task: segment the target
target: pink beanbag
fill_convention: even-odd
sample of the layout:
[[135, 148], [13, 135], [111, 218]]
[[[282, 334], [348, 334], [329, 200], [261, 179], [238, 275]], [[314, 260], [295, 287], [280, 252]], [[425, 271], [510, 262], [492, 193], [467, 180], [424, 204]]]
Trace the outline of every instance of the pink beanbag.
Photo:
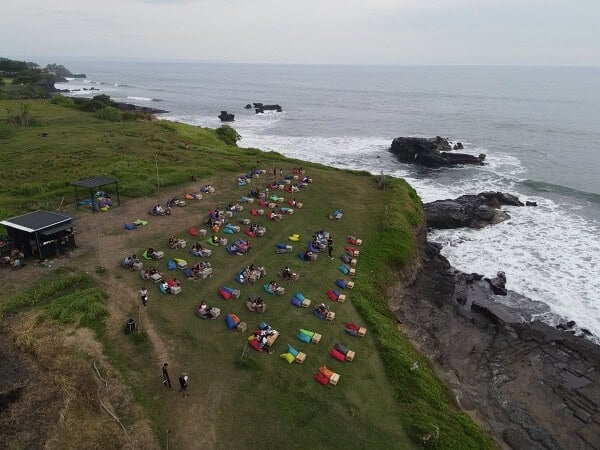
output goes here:
[[330, 355], [335, 359], [341, 362], [345, 361], [346, 358], [344, 354], [338, 351], [334, 348], [332, 348], [330, 352]]
[[326, 376], [319, 372], [315, 374], [314, 379], [319, 383], [322, 385], [326, 385], [329, 384], [329, 380]]

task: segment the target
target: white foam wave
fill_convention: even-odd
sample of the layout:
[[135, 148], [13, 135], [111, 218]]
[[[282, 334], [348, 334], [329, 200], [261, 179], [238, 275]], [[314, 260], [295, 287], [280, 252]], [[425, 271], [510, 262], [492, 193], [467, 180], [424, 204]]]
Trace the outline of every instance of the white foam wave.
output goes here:
[[152, 101], [152, 98], [137, 96], [127, 96], [126, 98], [130, 100], [139, 101]]

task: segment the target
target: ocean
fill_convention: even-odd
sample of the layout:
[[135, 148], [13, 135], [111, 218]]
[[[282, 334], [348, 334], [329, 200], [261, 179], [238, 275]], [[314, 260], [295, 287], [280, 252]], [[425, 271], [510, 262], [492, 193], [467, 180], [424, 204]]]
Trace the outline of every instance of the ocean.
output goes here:
[[[89, 78], [56, 85], [71, 90], [71, 94], [88, 96], [104, 93], [116, 100], [169, 110], [164, 118], [201, 126], [220, 127], [217, 116], [222, 109], [235, 114], [234, 126], [242, 136], [240, 146], [280, 152], [286, 156], [405, 178], [425, 202], [489, 190], [508, 192], [538, 203], [537, 207], [505, 207], [512, 219], [481, 230], [460, 229], [430, 232], [429, 239], [443, 244], [443, 254], [460, 270], [494, 276], [498, 270], [506, 272], [508, 288], [533, 300], [542, 302], [549, 307], [536, 315], [551, 325], [568, 318], [600, 337], [600, 67], [373, 66], [270, 65], [80, 61], [63, 61], [71, 70], [85, 72]], [[387, 150], [395, 136], [431, 137], [438, 135], [464, 144], [466, 153], [487, 153], [486, 166], [425, 169], [398, 163]], [[254, 102], [278, 103], [284, 112], [255, 115], [243, 105]], [[500, 302], [514, 300], [497, 297]]]

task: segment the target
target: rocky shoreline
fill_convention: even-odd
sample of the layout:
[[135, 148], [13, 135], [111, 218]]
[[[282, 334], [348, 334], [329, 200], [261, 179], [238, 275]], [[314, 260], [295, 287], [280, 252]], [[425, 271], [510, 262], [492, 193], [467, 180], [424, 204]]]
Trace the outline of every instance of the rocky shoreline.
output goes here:
[[507, 306], [504, 300], [501, 305], [490, 280], [502, 284], [503, 279], [487, 280], [476, 274], [466, 274], [452, 268], [447, 259], [440, 254], [440, 246], [427, 242], [424, 231], [421, 237], [421, 257], [417, 270], [407, 277], [401, 289], [393, 295], [392, 307], [400, 327], [421, 351], [428, 356], [440, 378], [447, 382], [459, 405], [474, 418], [486, 427], [502, 448], [527, 449], [600, 449], [600, 347], [589, 340], [532, 319], [545, 305], [530, 300], [509, 291], [505, 292], [515, 305], [528, 305], [525, 309]]

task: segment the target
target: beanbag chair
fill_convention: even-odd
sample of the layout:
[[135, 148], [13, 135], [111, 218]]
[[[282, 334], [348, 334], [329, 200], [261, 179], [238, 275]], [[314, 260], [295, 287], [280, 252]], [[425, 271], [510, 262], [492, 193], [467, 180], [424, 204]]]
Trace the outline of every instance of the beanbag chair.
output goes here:
[[263, 352], [263, 350], [259, 345], [258, 341], [252, 336], [250, 336], [249, 344], [252, 348], [261, 353]]
[[291, 297], [293, 298], [290, 298], [290, 303], [294, 306], [298, 308], [301, 308], [302, 306], [302, 301], [295, 297]]
[[338, 266], [338, 270], [344, 274], [344, 275], [348, 275], [350, 270], [349, 271], [349, 267], [344, 264]]
[[146, 226], [149, 222], [144, 220], [138, 219], [134, 222], [134, 225], [139, 226]]
[[337, 343], [334, 345], [334, 349], [341, 353], [345, 355], [348, 353], [349, 349], [339, 343]]
[[348, 255], [342, 255], [341, 258], [344, 263], [349, 264], [352, 260], [352, 256]]
[[236, 328], [236, 327], [240, 321], [239, 317], [237, 315], [233, 314], [227, 314], [225, 317], [225, 321], [228, 329], [232, 329]]
[[258, 203], [260, 207], [266, 207], [267, 205], [266, 201], [264, 199], [260, 199]]
[[190, 227], [188, 231], [189, 231], [190, 235], [194, 237], [198, 237], [199, 235], [199, 233], [196, 228], [192, 227]]
[[296, 298], [301, 302], [305, 299], [304, 295], [299, 292], [297, 292], [294, 294], [295, 298]]
[[312, 245], [312, 241], [307, 245], [307, 249], [312, 252], [314, 253], [318, 253], [322, 250], [319, 248], [317, 248]]
[[207, 242], [209, 244], [214, 246], [218, 246], [220, 244], [217, 242], [213, 242], [213, 240], [212, 239], [208, 239]]
[[345, 328], [345, 332], [350, 335], [356, 337], [358, 337], [358, 330], [351, 329], [347, 328]]
[[189, 268], [187, 268], [183, 270], [184, 274], [187, 278], [191, 278], [193, 274], [191, 269]]
[[250, 214], [253, 216], [257, 216], [259, 214], [257, 210], [255, 208], [251, 208], [250, 210]]
[[124, 226], [125, 229], [129, 230], [133, 230], [137, 227], [133, 224], [125, 223]]
[[234, 234], [234, 233], [233, 229], [226, 227], [224, 230], [225, 233], [228, 234]]
[[315, 333], [311, 331], [304, 329], [303, 329], [298, 330], [302, 333], [307, 335], [312, 338]]
[[313, 309], [313, 313], [317, 318], [321, 319], [325, 319], [327, 317], [327, 313], [322, 314], [318, 311], [319, 310], [315, 308]]
[[245, 228], [245, 234], [250, 237], [252, 237], [252, 238], [256, 236], [256, 233], [251, 231], [248, 227], [246, 230]]
[[337, 301], [339, 294], [335, 293], [337, 292], [331, 289], [328, 289], [327, 291], [327, 295], [331, 301]]
[[299, 241], [300, 237], [300, 235], [298, 234], [294, 234], [290, 236], [288, 236], [288, 239], [291, 241], [295, 241], [293, 242]]
[[288, 343], [287, 349], [288, 347], [288, 353], [292, 354], [295, 357], [293, 358], [297, 357], [299, 352], [290, 345]]
[[232, 296], [233, 295], [229, 292], [228, 292], [222, 288], [221, 287], [218, 291], [219, 295], [226, 300], [230, 300]]
[[320, 373], [325, 376], [328, 380], [332, 377], [333, 373], [331, 370], [326, 367], [326, 365], [324, 365], [319, 368], [319, 373]]
[[274, 293], [268, 283], [264, 285], [263, 286], [264, 290], [269, 294], [274, 294]]
[[167, 265], [168, 270], [173, 270], [177, 269], [177, 263], [173, 260], [168, 260]]
[[321, 373], [319, 372], [315, 374], [314, 379], [320, 384], [325, 386], [329, 384], [329, 378], [328, 378]]
[[341, 288], [344, 289], [346, 288], [346, 283], [343, 279], [340, 279], [336, 280], [336, 285]]
[[160, 288], [161, 293], [165, 294], [167, 293], [166, 289], [165, 284], [161, 282], [159, 285], [159, 290]]
[[299, 252], [297, 255], [299, 259], [302, 259], [300, 260], [305, 261], [304, 254], [303, 252]]
[[285, 360], [290, 364], [294, 362], [295, 360], [295, 356], [290, 353], [283, 353], [285, 354], [281, 354], [280, 357]]
[[279, 249], [285, 249], [287, 248], [287, 244], [283, 243], [278, 243], [274, 245]]
[[298, 332], [296, 336], [299, 340], [305, 343], [310, 343], [311, 341], [311, 336], [308, 335], [301, 332]]
[[334, 348], [332, 348], [330, 352], [330, 355], [335, 359], [341, 362], [345, 361], [346, 358], [345, 355]]

